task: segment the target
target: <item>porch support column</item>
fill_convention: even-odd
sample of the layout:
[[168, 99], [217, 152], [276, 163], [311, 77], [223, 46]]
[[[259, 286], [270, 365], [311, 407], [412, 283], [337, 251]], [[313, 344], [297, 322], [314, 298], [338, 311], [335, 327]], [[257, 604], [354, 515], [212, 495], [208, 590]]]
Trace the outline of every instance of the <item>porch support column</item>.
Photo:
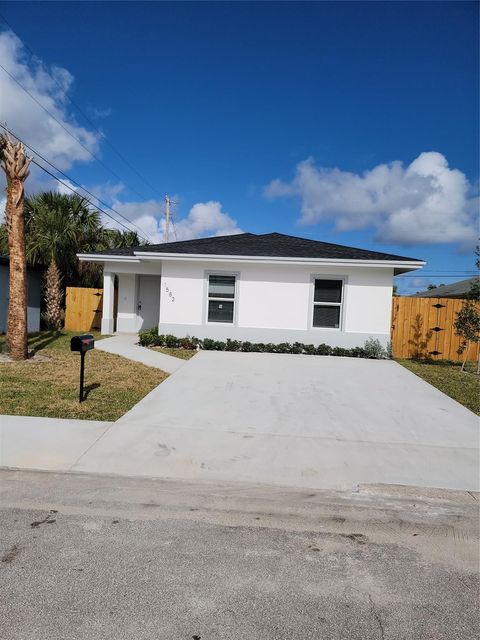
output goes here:
[[110, 335], [114, 333], [114, 282], [115, 274], [104, 270], [103, 281], [103, 306], [102, 310], [101, 333]]

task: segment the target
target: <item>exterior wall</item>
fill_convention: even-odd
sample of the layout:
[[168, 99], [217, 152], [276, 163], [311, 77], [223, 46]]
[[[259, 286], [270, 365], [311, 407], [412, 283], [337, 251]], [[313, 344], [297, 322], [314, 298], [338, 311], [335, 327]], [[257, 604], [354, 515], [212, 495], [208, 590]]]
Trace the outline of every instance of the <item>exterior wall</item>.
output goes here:
[[118, 302], [117, 321], [116, 328], [118, 332], [133, 333], [137, 331], [137, 314], [136, 310], [137, 290], [137, 276], [133, 273], [118, 273]]
[[[40, 314], [41, 292], [41, 272], [28, 269], [28, 301], [27, 320], [29, 333], [40, 331]], [[8, 307], [9, 295], [9, 269], [7, 264], [0, 264], [0, 333], [6, 332], [7, 326]]]
[[[232, 263], [212, 263], [172, 261], [163, 261], [162, 268], [160, 317], [159, 332], [182, 336], [188, 334], [202, 338], [209, 337], [220, 339], [228, 338], [264, 342], [298, 341], [316, 344], [325, 343], [335, 346], [361, 346], [369, 336], [377, 337], [384, 345], [389, 341], [393, 269], [389, 267], [347, 267], [333, 269], [329, 267], [290, 265], [268, 265]], [[342, 320], [340, 329], [322, 329], [312, 327], [313, 276], [340, 278], [344, 280]], [[233, 273], [237, 275], [236, 308], [234, 324], [207, 323], [207, 273]]]
[[27, 323], [29, 333], [40, 331], [40, 321], [41, 289], [42, 273], [38, 271], [28, 271], [28, 300]]

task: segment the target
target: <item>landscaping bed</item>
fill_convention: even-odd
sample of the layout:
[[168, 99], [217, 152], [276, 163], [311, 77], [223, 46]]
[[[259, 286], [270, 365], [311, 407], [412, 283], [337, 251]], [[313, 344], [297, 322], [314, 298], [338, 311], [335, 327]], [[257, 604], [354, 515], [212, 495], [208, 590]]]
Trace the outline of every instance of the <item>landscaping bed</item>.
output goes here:
[[153, 349], [152, 350], [171, 356], [185, 360], [189, 360], [197, 353], [196, 350], [190, 350], [183, 348], [178, 348], [158, 347], [154, 346], [149, 348]]
[[[78, 402], [80, 354], [70, 352], [70, 338], [78, 333], [70, 332], [43, 332], [29, 337], [29, 349], [35, 350], [39, 359], [17, 362], [0, 362], [0, 414], [86, 419], [105, 421], [115, 421], [124, 414], [167, 377], [166, 373], [122, 357], [95, 350], [87, 352], [85, 368], [85, 386], [86, 398], [82, 404]], [[5, 346], [5, 336], [0, 336], [0, 352]], [[94, 333], [96, 340], [101, 339], [100, 335]]]
[[478, 415], [480, 415], [480, 376], [476, 375], [476, 363], [468, 363], [464, 372], [461, 371], [461, 363], [446, 361], [428, 361], [406, 360], [402, 359], [397, 361], [412, 372], [440, 390]]
[[168, 334], [158, 334], [158, 327], [147, 330], [139, 333], [139, 344], [143, 346], [186, 351], [206, 350], [238, 352], [280, 353], [287, 354], [324, 355], [377, 359], [390, 358], [390, 349], [382, 346], [378, 339], [371, 338], [365, 341], [363, 347], [346, 348], [342, 347], [332, 347], [326, 344], [317, 345], [300, 343], [254, 343], [247, 341], [232, 340], [220, 341], [207, 338], [203, 339], [188, 336], [181, 338]]

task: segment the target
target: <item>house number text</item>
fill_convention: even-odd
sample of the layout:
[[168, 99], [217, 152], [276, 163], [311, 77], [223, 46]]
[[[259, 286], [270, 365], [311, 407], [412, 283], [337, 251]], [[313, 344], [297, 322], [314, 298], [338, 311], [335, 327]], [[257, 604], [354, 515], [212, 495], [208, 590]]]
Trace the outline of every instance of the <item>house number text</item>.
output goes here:
[[165, 282], [165, 290], [168, 295], [171, 302], [175, 302], [175, 298], [172, 292]]

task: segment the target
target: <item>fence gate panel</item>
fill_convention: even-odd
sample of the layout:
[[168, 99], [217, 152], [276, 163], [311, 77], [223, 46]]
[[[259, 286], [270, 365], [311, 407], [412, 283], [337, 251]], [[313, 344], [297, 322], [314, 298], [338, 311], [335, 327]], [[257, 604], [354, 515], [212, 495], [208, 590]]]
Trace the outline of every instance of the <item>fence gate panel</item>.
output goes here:
[[[457, 352], [461, 344], [461, 338], [456, 335], [453, 324], [456, 318], [456, 314], [463, 306], [465, 300], [445, 298], [394, 297], [392, 305], [392, 326], [391, 339], [393, 356], [399, 358], [423, 358], [427, 357], [438, 360], [450, 360], [457, 361], [462, 360], [466, 356]], [[476, 360], [480, 349], [480, 345], [470, 344], [468, 351], [468, 360]]]
[[65, 329], [73, 331], [83, 331], [100, 330], [101, 324], [103, 293], [103, 289], [99, 289], [78, 287], [66, 287], [66, 296]]

